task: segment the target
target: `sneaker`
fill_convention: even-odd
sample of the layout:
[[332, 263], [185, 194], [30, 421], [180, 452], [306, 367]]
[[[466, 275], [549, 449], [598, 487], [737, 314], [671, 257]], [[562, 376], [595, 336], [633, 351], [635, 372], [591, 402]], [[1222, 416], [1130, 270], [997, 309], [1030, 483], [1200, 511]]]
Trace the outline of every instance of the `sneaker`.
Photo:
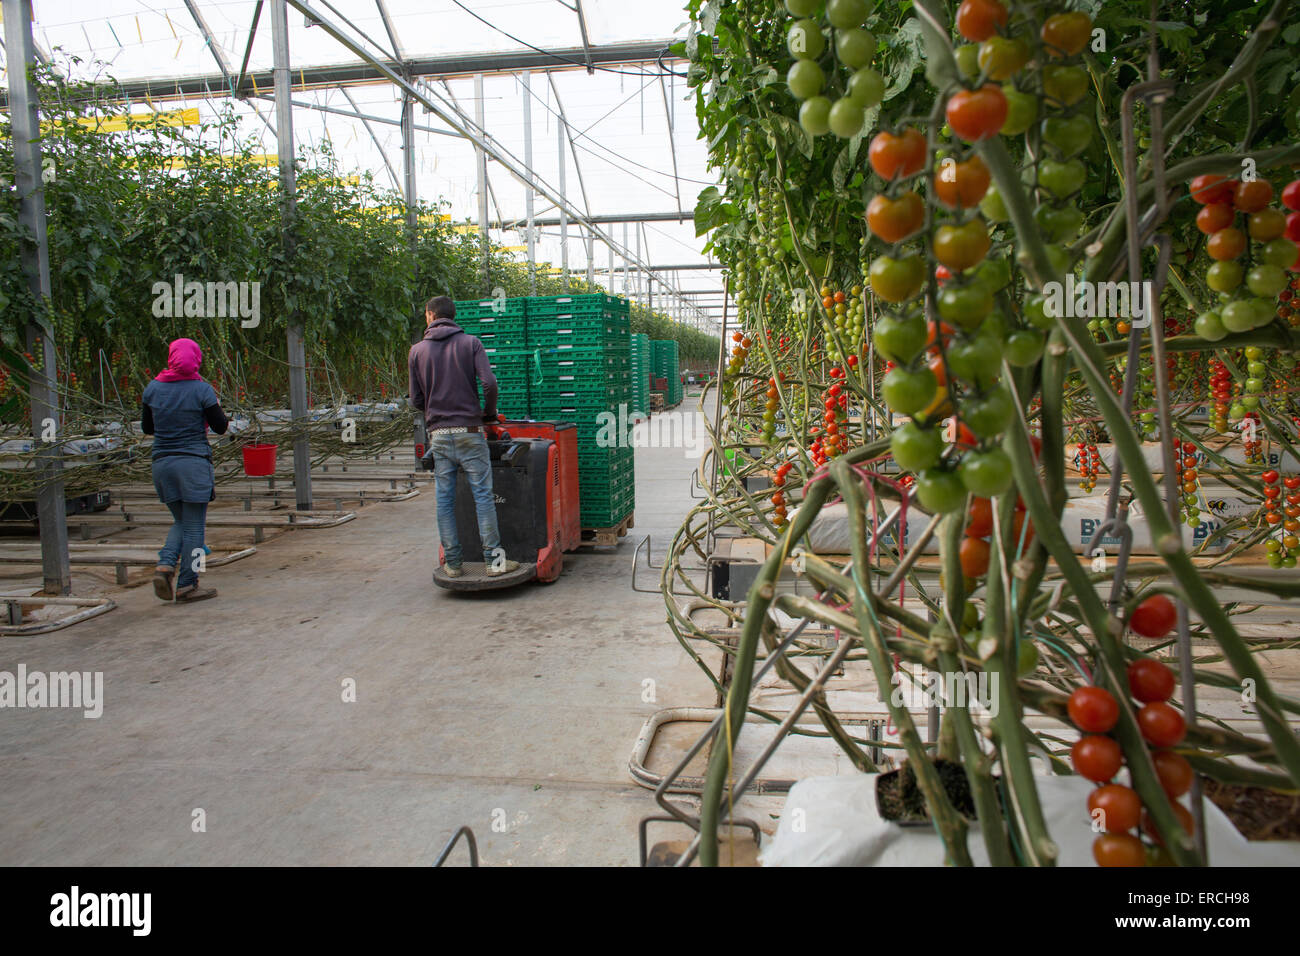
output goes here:
[[158, 564], [153, 577], [153, 585], [156, 596], [162, 601], [171, 601], [173, 596], [173, 580], [176, 569]]
[[518, 570], [520, 566], [519, 562], [512, 560], [506, 560], [498, 565], [489, 563], [486, 568], [486, 575], [490, 577], [503, 575]]
[[204, 600], [216, 597], [218, 592], [215, 588], [206, 588], [202, 587], [198, 584], [194, 584], [177, 590], [176, 595], [176, 602], [192, 602]]
[[461, 566], [443, 565], [443, 573], [450, 578], [458, 578], [462, 576], [464, 572]]

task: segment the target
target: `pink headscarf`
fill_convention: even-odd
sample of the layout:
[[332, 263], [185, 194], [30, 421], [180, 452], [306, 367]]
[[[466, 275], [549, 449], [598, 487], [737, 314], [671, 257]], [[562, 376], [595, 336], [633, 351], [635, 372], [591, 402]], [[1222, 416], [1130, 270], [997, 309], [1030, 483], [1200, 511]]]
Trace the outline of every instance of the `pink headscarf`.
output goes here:
[[198, 370], [202, 360], [201, 347], [194, 341], [187, 338], [180, 338], [170, 342], [167, 368], [156, 376], [156, 381], [171, 382], [189, 380], [201, 380]]

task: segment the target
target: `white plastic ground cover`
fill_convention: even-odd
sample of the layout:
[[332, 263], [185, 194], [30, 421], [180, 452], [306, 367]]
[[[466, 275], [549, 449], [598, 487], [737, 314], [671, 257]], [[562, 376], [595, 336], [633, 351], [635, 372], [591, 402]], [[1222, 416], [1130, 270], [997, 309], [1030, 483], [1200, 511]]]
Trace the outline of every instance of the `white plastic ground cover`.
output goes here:
[[[1095, 533], [1105, 520], [1106, 497], [1099, 494], [1068, 499], [1062, 514], [1061, 527], [1070, 545], [1094, 558], [1094, 550], [1101, 549], [1112, 556], [1118, 552], [1119, 538], [1109, 535], [1095, 542]], [[1210, 540], [1226, 520], [1242, 516], [1258, 508], [1258, 504], [1234, 497], [1219, 496], [1207, 503], [1208, 511], [1201, 515], [1201, 523], [1196, 529], [1183, 524], [1181, 528], [1184, 546], [1193, 552], [1218, 553], [1227, 549], [1229, 535]], [[846, 505], [842, 502], [824, 506], [808, 531], [809, 546], [814, 553], [826, 555], [842, 555], [850, 553], [851, 534]], [[1149, 526], [1144, 517], [1140, 503], [1135, 501], [1131, 504], [1127, 521], [1133, 532], [1132, 552], [1138, 554], [1156, 554]], [[931, 517], [917, 509], [909, 509], [906, 522], [899, 518], [905, 545], [909, 544], [913, 534], [920, 535]], [[939, 545], [935, 535], [924, 549], [924, 553], [938, 553]], [[885, 536], [891, 543], [894, 539], [893, 530]]]
[[[944, 864], [944, 845], [933, 827], [905, 827], [883, 820], [877, 813], [875, 791], [878, 774], [855, 774], [842, 776], [807, 778], [798, 782], [788, 793], [776, 835], [761, 852], [760, 861], [763, 866], [940, 866]], [[1078, 776], [1037, 777], [1047, 828], [1060, 850], [1058, 866], [1094, 866], [1091, 848], [1095, 837], [1085, 803], [1092, 784]], [[1300, 866], [1300, 842], [1250, 842], [1244, 839], [1222, 812], [1207, 799], [1205, 809], [1209, 861], [1212, 866]], [[972, 827], [967, 842], [972, 860], [978, 866], [988, 866], [987, 852], [977, 828]]]

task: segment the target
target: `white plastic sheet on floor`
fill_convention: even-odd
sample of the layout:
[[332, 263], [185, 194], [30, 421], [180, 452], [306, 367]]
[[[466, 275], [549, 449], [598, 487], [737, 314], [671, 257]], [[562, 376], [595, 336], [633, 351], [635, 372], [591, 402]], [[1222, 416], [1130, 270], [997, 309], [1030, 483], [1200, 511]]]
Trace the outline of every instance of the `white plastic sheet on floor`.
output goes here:
[[[944, 845], [933, 827], [901, 827], [879, 817], [875, 797], [876, 773], [841, 776], [808, 778], [797, 783], [789, 792], [775, 838], [764, 848], [760, 859], [763, 866], [939, 866], [944, 864]], [[1095, 866], [1090, 848], [1095, 837], [1085, 803], [1092, 784], [1082, 778], [1054, 776], [1037, 778], [1048, 831], [1060, 849], [1059, 866]], [[1207, 800], [1205, 806], [1209, 861], [1212, 866], [1300, 866], [1300, 842], [1247, 842], [1219, 809]], [[988, 866], [987, 854], [979, 831], [972, 826], [967, 842], [972, 860], [978, 866]]]

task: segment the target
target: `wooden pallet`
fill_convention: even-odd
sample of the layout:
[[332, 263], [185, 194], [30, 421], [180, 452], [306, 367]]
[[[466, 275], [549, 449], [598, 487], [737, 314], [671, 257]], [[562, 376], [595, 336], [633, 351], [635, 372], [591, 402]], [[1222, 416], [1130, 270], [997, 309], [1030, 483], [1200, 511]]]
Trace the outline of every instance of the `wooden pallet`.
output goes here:
[[581, 529], [581, 546], [604, 547], [610, 547], [617, 546], [619, 539], [626, 536], [628, 532], [634, 525], [634, 515], [630, 514], [622, 521], [611, 528]]

